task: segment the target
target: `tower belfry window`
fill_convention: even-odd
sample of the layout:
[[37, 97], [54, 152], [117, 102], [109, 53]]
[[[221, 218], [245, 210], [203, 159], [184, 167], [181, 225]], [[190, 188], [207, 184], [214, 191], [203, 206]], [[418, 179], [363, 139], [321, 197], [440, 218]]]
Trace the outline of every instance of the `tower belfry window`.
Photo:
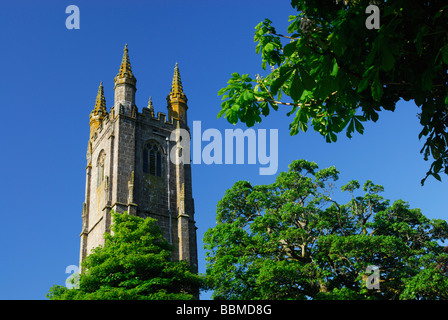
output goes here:
[[143, 152], [143, 172], [148, 173], [155, 176], [162, 177], [162, 150], [156, 143], [151, 141], [145, 144]]

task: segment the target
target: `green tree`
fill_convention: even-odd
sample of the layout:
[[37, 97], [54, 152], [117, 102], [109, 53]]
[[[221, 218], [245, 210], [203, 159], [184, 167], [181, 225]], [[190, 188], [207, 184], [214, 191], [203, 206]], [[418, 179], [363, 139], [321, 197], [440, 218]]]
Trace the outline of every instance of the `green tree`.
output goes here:
[[[217, 204], [217, 225], [206, 232], [204, 241], [207, 252], [207, 267], [206, 274], [214, 290], [213, 297], [220, 299], [448, 299], [448, 257], [441, 244], [448, 236], [448, 226], [445, 220], [427, 219], [419, 209], [411, 209], [406, 202], [399, 200], [391, 204], [379, 194], [385, 189], [369, 180], [361, 187], [358, 181], [351, 181], [342, 187], [342, 191], [351, 193], [351, 200], [344, 204], [332, 199], [339, 173], [334, 167], [319, 170], [315, 163], [297, 159], [289, 167], [289, 171], [280, 173], [273, 184], [252, 186], [248, 181], [237, 181]], [[371, 288], [373, 274], [368, 270], [368, 266], [377, 266], [379, 270], [379, 289]]]
[[51, 300], [79, 300], [83, 299], [96, 300], [147, 300], [194, 299], [195, 295], [202, 283], [201, 276], [194, 273], [188, 263], [184, 261], [171, 261], [172, 247], [163, 236], [161, 230], [155, 223], [155, 219], [149, 218], [145, 219], [127, 214], [112, 213], [113, 223], [111, 227], [112, 233], [105, 233], [105, 244], [94, 249], [91, 254], [86, 257], [82, 264], [82, 273], [79, 279], [79, 289], [68, 289], [64, 286], [54, 285], [46, 296]]
[[289, 17], [290, 24], [286, 32], [278, 33], [270, 20], [266, 19], [255, 27], [256, 52], [261, 54], [262, 68], [272, 67], [266, 76], [251, 77], [247, 74], [233, 73], [226, 87], [220, 90], [223, 100], [218, 117], [224, 116], [231, 123], [243, 122], [250, 126], [261, 121], [261, 115], [268, 116], [271, 109], [286, 108], [288, 116], [294, 117], [290, 124], [290, 134], [295, 136], [300, 130], [306, 131], [310, 125], [329, 142], [336, 142], [338, 133], [345, 131], [350, 138], [355, 131], [362, 134], [364, 130], [363, 122], [379, 120], [379, 111], [386, 110], [394, 111], [397, 102], [401, 99], [414, 101], [420, 108], [419, 116], [422, 129], [418, 138], [427, 137], [421, 152], [427, 161], [431, 156], [433, 161], [422, 183], [431, 175], [440, 181], [440, 172], [448, 173], [448, 6], [444, 0], [421, 1], [391, 0], [374, 1], [380, 9], [380, 29], [367, 29], [366, 24], [366, 9], [372, 1], [366, 0], [329, 1], [325, 0], [292, 0], [291, 4], [298, 14]]

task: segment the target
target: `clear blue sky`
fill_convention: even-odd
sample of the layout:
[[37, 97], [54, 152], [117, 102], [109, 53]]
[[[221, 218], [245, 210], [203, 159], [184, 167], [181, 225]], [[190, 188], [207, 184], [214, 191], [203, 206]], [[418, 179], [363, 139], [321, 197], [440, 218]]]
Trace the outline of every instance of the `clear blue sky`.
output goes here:
[[[189, 107], [188, 114], [190, 126], [194, 120], [201, 120], [203, 129], [216, 128], [222, 132], [235, 127], [216, 117], [220, 109], [219, 89], [225, 86], [232, 72], [255, 74], [262, 72], [253, 41], [254, 26], [265, 18], [271, 18], [278, 30], [285, 32], [289, 15], [293, 13], [288, 1], [243, 0], [207, 1], [87, 1], [3, 1], [0, 6], [0, 57], [1, 65], [0, 88], [2, 124], [0, 130], [2, 180], [0, 192], [2, 199], [0, 243], [0, 299], [44, 299], [51, 285], [64, 283], [66, 266], [78, 264], [82, 206], [85, 188], [86, 151], [89, 134], [89, 114], [93, 107], [99, 83], [103, 80], [108, 110], [113, 103], [113, 79], [118, 71], [124, 44], [128, 45], [133, 72], [137, 79], [137, 105], [140, 111], [152, 95], [156, 112], [166, 112], [166, 97], [169, 93], [174, 65], [178, 62]], [[302, 158], [316, 162], [322, 168], [334, 165], [341, 171], [338, 187], [353, 179], [363, 182], [368, 178], [384, 186], [386, 198], [407, 200], [412, 207], [418, 207], [430, 218], [447, 218], [447, 180], [445, 175], [442, 183], [429, 178], [424, 188], [419, 184], [429, 166], [419, 152], [423, 144], [417, 138], [420, 128], [417, 117], [417, 107], [412, 103], [399, 103], [396, 112], [382, 112], [377, 124], [367, 124], [364, 136], [356, 135], [351, 141], [342, 134], [336, 144], [327, 144], [321, 136], [311, 131], [290, 138], [288, 130], [289, 119], [284, 110], [270, 115], [256, 128], [279, 129], [279, 171], [284, 171], [292, 160]], [[276, 176], [262, 176], [258, 174], [259, 165], [202, 165], [192, 165], [199, 252], [200, 272], [205, 272], [205, 255], [201, 238], [207, 229], [214, 226], [216, 204], [235, 181], [243, 179], [255, 184], [273, 182]], [[65, 7], [76, 4], [80, 10], [80, 30], [67, 30]]]

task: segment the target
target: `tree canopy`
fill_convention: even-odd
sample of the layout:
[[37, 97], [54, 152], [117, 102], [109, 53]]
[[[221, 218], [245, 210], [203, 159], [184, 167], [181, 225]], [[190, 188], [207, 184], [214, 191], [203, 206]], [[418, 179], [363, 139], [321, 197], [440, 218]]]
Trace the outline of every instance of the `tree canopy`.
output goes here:
[[171, 257], [172, 247], [163, 236], [161, 230], [156, 224], [155, 219], [149, 218], [145, 219], [127, 214], [112, 213], [113, 223], [111, 227], [112, 233], [105, 233], [105, 244], [94, 249], [85, 259], [82, 264], [83, 273], [79, 276], [79, 289], [68, 289], [63, 286], [56, 285], [52, 287], [47, 295], [48, 299], [57, 300], [155, 300], [194, 299], [202, 282], [201, 277], [194, 273], [186, 261], [172, 261]]
[[[324, 136], [327, 142], [335, 142], [338, 134], [344, 131], [349, 138], [356, 132], [363, 134], [365, 121], [378, 121], [380, 112], [384, 110], [394, 111], [398, 100], [413, 100], [420, 109], [418, 114], [422, 128], [418, 138], [426, 137], [422, 152], [425, 160], [433, 159], [423, 183], [429, 175], [441, 180], [440, 173], [448, 173], [448, 6], [444, 0], [419, 1], [397, 0], [380, 1], [358, 0], [335, 1], [321, 0], [292, 0], [291, 5], [298, 13], [289, 17], [289, 26], [285, 32], [278, 32], [269, 19], [260, 22], [255, 28], [256, 52], [260, 54], [262, 69], [271, 68], [265, 76], [234, 73], [227, 86], [219, 91], [223, 99], [218, 117], [224, 116], [229, 122], [234, 124], [240, 121], [250, 126], [262, 121], [261, 116], [268, 116], [271, 109], [286, 108], [289, 116], [294, 116], [289, 127], [291, 136], [307, 130], [309, 126]], [[380, 26], [378, 30], [365, 27], [369, 16], [365, 9], [374, 2], [380, 10]]]
[[246, 181], [237, 181], [217, 204], [217, 225], [206, 232], [204, 242], [207, 253], [207, 278], [214, 289], [213, 298], [222, 299], [448, 299], [448, 256], [442, 243], [448, 236], [448, 226], [446, 221], [438, 219], [427, 219], [419, 209], [412, 209], [403, 199], [391, 203], [380, 194], [384, 191], [384, 187], [367, 180], [362, 186], [356, 179], [341, 187], [342, 191], [352, 195], [346, 204], [335, 200], [335, 182], [340, 174], [335, 167], [318, 170], [317, 164], [303, 160], [296, 160], [290, 164], [288, 172], [281, 172], [271, 185], [252, 185]]

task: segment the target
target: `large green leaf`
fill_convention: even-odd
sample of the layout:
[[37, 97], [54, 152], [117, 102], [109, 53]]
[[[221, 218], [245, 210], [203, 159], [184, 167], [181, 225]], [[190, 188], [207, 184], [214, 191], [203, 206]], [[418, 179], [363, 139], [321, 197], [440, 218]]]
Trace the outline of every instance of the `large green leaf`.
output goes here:
[[330, 74], [331, 76], [336, 77], [338, 73], [339, 69], [339, 66], [336, 59], [334, 57], [333, 62], [333, 66], [332, 70]]
[[308, 90], [312, 90], [315, 86], [316, 84], [314, 80], [304, 68], [299, 66], [300, 73], [302, 82], [304, 89]]
[[292, 55], [296, 50], [296, 44], [297, 44], [296, 40], [285, 45], [283, 49], [283, 54], [288, 57]]
[[382, 54], [382, 64], [381, 66], [382, 70], [387, 71], [391, 70], [393, 68], [395, 60], [393, 55], [388, 46], [387, 45], [383, 47]]
[[293, 79], [291, 86], [290, 93], [291, 97], [294, 101], [298, 101], [300, 98], [304, 89], [302, 82], [297, 71], [297, 69], [294, 74]]
[[280, 75], [273, 81], [272, 82], [270, 88], [271, 94], [275, 96], [277, 93], [279, 89], [291, 75], [291, 73], [294, 69], [293, 68], [288, 66], [289, 67], [283, 68], [285, 67], [280, 68]]
[[377, 69], [374, 76], [373, 82], [371, 86], [371, 90], [373, 99], [376, 101], [380, 101], [383, 93], [383, 87], [381, 81], [380, 83], [379, 74], [379, 69]]

